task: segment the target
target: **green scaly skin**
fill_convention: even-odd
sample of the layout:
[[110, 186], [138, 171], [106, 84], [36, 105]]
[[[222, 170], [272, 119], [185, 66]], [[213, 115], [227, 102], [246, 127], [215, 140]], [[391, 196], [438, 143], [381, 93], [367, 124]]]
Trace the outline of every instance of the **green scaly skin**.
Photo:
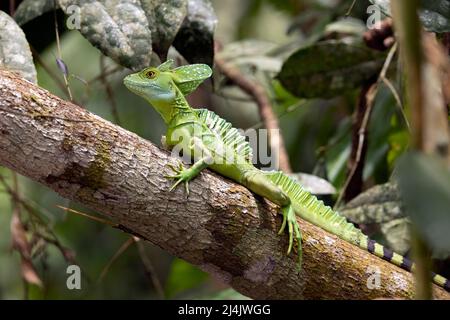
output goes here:
[[[289, 237], [288, 254], [291, 252], [295, 237], [298, 245], [299, 268], [301, 264], [302, 251], [301, 240], [301, 232], [296, 217], [296, 215], [359, 247], [410, 272], [414, 269], [414, 265], [404, 257], [389, 250], [371, 240], [339, 214], [302, 188], [300, 184], [281, 172], [272, 172], [262, 171], [254, 167], [251, 161], [251, 149], [242, 136], [227, 122], [208, 110], [191, 108], [185, 98], [213, 73], [208, 65], [198, 64], [172, 68], [173, 61], [169, 60], [158, 67], [150, 67], [126, 77], [124, 83], [128, 89], [147, 100], [159, 113], [167, 125], [165, 144], [169, 149], [178, 148], [194, 160], [194, 164], [186, 170], [180, 162], [178, 167], [170, 166], [175, 173], [167, 178], [177, 179], [171, 190], [183, 182], [187, 193], [189, 193], [188, 183], [207, 167], [216, 172], [237, 182], [257, 194], [266, 198], [280, 206], [283, 216], [283, 221], [279, 234], [283, 233], [287, 226]], [[432, 281], [450, 292], [450, 282], [442, 276], [432, 273]]]

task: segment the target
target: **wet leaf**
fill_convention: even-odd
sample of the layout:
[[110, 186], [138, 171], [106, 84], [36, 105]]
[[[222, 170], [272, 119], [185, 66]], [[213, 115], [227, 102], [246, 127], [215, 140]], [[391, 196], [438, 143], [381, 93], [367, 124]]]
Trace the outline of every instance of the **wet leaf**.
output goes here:
[[384, 55], [377, 52], [366, 47], [362, 44], [331, 40], [317, 43], [307, 47], [301, 48], [288, 58], [277, 77], [286, 89], [298, 97], [311, 98], [319, 97], [326, 98], [331, 98], [359, 87], [363, 83], [376, 75], [380, 70], [384, 61]]
[[162, 60], [166, 60], [167, 51], [172, 44], [187, 14], [187, 0], [168, 0], [164, 1], [158, 0], [151, 0], [149, 1], [142, 1], [141, 3], [148, 20], [149, 25], [152, 35], [153, 48], [160, 56]]
[[191, 63], [205, 63], [212, 67], [214, 55], [214, 33], [217, 20], [215, 13], [210, 0], [188, 0], [188, 10], [187, 15], [175, 39], [174, 44], [175, 48]]
[[14, 19], [19, 25], [23, 25], [47, 12], [59, 7], [57, 1], [51, 0], [26, 0], [21, 2], [14, 14]]
[[135, 70], [142, 69], [150, 64], [152, 56], [152, 36], [147, 17], [139, 1], [129, 0], [109, 0], [105, 1], [83, 0], [59, 0], [60, 5], [66, 14], [70, 14], [68, 11], [71, 5], [79, 5], [80, 29], [81, 34], [105, 54], [120, 64]]
[[[450, 31], [450, 0], [421, 0], [421, 5], [420, 18], [426, 30], [433, 32], [441, 33]], [[387, 15], [390, 15], [390, 5], [389, 0], [370, 0], [370, 2], [374, 4], [379, 6], [382, 12]]]
[[425, 155], [415, 152], [409, 152], [402, 157], [399, 161], [398, 168], [398, 176], [400, 191], [406, 207], [407, 212], [416, 227], [431, 247], [436, 255], [440, 257], [450, 256], [450, 171], [441, 161], [434, 157]]
[[22, 30], [11, 17], [0, 10], [0, 67], [17, 72], [23, 77], [29, 81], [37, 84], [36, 71], [29, 45]]
[[188, 60], [192, 62], [205, 62], [211, 64], [213, 55], [213, 33], [216, 21], [215, 13], [209, 0], [148, 0], [144, 1], [132, 0], [108, 0], [104, 1], [90, 0], [59, 0], [60, 6], [70, 16], [69, 8], [74, 5], [79, 7], [80, 31], [90, 42], [108, 56], [120, 64], [134, 70], [139, 70], [152, 64], [152, 58], [158, 60], [152, 53], [158, 54], [160, 60], [165, 60], [170, 46], [175, 45], [181, 54]]

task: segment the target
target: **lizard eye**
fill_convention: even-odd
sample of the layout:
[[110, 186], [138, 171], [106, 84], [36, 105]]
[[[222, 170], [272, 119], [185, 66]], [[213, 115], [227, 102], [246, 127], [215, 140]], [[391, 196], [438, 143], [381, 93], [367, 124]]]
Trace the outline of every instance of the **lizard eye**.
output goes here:
[[148, 70], [145, 74], [146, 77], [150, 79], [151, 79], [155, 78], [156, 74], [156, 72], [151, 70], [149, 72]]

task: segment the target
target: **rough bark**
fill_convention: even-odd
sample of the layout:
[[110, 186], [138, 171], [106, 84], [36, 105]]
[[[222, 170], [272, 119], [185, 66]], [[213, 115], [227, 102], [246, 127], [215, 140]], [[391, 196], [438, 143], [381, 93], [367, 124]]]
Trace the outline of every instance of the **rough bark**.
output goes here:
[[[123, 230], [150, 241], [171, 253], [196, 265], [249, 297], [267, 299], [341, 299], [412, 298], [413, 279], [410, 274], [347, 243], [304, 221], [300, 221], [304, 239], [303, 266], [301, 272], [296, 272], [296, 255], [286, 256], [287, 236], [277, 236], [281, 220], [276, 206], [263, 199], [256, 197], [246, 189], [206, 170], [190, 184], [191, 192], [188, 199], [182, 187], [173, 192], [167, 192], [171, 183], [163, 175], [171, 173], [166, 167], [167, 163], [175, 163], [174, 159], [151, 143], [75, 105], [60, 99], [9, 72], [0, 70], [0, 164], [43, 184], [67, 198], [74, 200], [104, 215], [122, 226]], [[380, 287], [371, 290], [367, 286], [370, 271], [377, 267], [381, 275]], [[435, 286], [435, 297], [448, 299], [450, 295]]]

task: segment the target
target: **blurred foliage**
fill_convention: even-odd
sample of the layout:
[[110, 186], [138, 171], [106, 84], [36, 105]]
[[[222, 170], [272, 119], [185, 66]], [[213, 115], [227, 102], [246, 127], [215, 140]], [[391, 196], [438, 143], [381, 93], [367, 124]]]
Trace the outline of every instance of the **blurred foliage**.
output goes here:
[[[121, 6], [108, 6], [98, 1], [91, 1], [101, 8], [96, 14], [82, 15], [82, 31], [67, 30], [60, 8], [55, 16], [59, 25], [61, 54], [57, 48], [52, 8], [47, 1], [27, 1], [15, 1], [19, 8], [14, 17], [24, 31], [34, 53], [38, 84], [64, 99], [69, 98], [57, 60], [67, 65], [68, 81], [74, 100], [92, 112], [125, 128], [159, 145], [165, 126], [157, 113], [142, 99], [128, 92], [122, 84], [122, 79], [129, 71], [125, 67], [138, 69], [144, 65], [157, 63], [167, 55], [182, 64], [186, 60], [212, 64], [214, 39], [220, 49], [218, 55], [251, 79], [262, 84], [271, 98], [294, 171], [311, 173], [330, 182], [332, 186], [325, 184], [326, 194], [342, 192], [349, 170], [349, 159], [352, 148], [353, 116], [360, 97], [360, 88], [371, 78], [376, 78], [387, 56], [363, 46], [362, 35], [366, 30], [368, 0], [357, 1], [349, 19], [342, 19], [353, 1], [347, 0], [200, 0], [147, 1], [148, 5], [126, 10], [128, 1], [120, 0]], [[141, 253], [134, 242], [114, 260], [116, 253], [131, 238], [127, 234], [57, 208], [60, 204], [95, 216], [95, 213], [71, 203], [28, 179], [19, 178], [20, 195], [31, 202], [64, 247], [74, 251], [76, 261], [82, 268], [82, 290], [68, 290], [65, 286], [67, 261], [62, 250], [53, 244], [47, 243], [33, 252], [33, 264], [45, 287], [25, 285], [21, 278], [19, 253], [11, 250], [10, 225], [13, 209], [10, 195], [0, 186], [0, 298], [56, 298], [60, 299], [89, 298], [132, 298], [161, 299], [155, 279], [149, 278]], [[367, 128], [367, 150], [363, 171], [363, 188], [369, 190], [342, 209], [353, 222], [363, 225], [376, 225], [375, 231], [370, 233], [377, 240], [403, 253], [408, 251], [407, 224], [402, 202], [383, 187], [369, 188], [389, 181], [398, 165], [401, 192], [405, 194], [405, 204], [432, 244], [443, 251], [448, 250], [448, 216], [449, 200], [448, 171], [432, 160], [410, 155], [397, 164], [409, 146], [409, 132], [404, 112], [393, 95], [401, 93], [403, 85], [396, 58], [386, 72], [392, 87], [380, 84]], [[152, 265], [153, 274], [163, 289], [164, 298], [246, 299], [217, 281], [204, 272], [146, 242], [144, 250]], [[241, 129], [263, 127], [255, 102], [239, 88], [215, 71], [213, 80], [189, 97], [191, 104], [211, 109]], [[446, 0], [441, 0], [442, 7], [425, 9], [437, 13], [442, 26], [448, 22]], [[88, 1], [60, 0], [57, 5], [67, 11], [70, 4], [82, 4], [85, 11], [89, 11]], [[10, 171], [1, 168], [0, 173], [10, 185], [14, 182]], [[0, 48], [7, 43], [2, 29], [0, 33]], [[2, 1], [0, 9], [8, 11], [7, 1]], [[150, 26], [130, 32], [137, 24]], [[106, 267], [105, 277], [98, 280]]]
[[446, 258], [450, 256], [450, 216], [449, 212], [450, 204], [450, 171], [446, 165], [438, 158], [411, 151], [403, 155], [401, 159], [398, 163], [398, 177], [401, 194], [405, 202], [407, 212], [418, 230], [431, 246], [435, 255], [442, 258]]

